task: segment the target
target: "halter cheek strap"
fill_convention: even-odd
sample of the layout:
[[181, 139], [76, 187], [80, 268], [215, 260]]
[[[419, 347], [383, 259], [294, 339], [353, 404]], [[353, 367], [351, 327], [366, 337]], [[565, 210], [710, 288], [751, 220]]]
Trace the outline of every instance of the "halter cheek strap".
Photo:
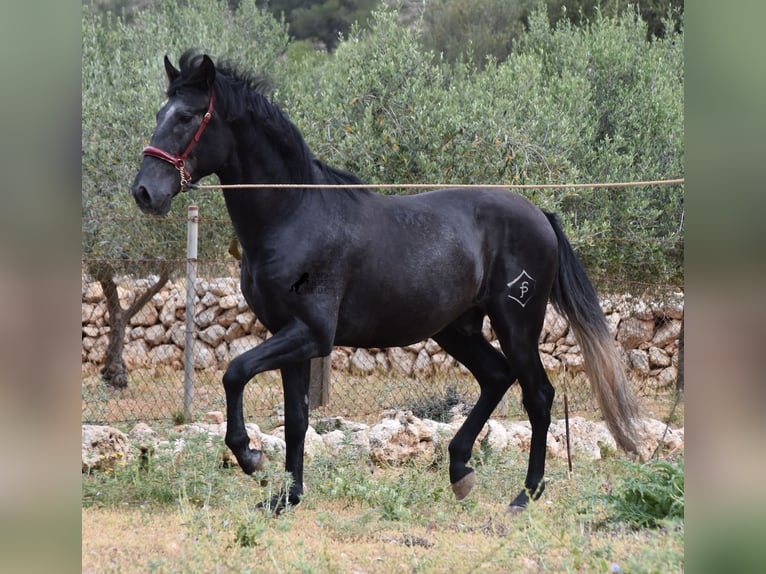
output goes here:
[[191, 175], [185, 165], [186, 160], [197, 143], [200, 139], [211, 119], [214, 108], [215, 98], [214, 88], [211, 86], [209, 103], [207, 111], [204, 116], [202, 121], [191, 140], [182, 154], [173, 155], [162, 149], [152, 145], [146, 146], [143, 150], [143, 155], [157, 158], [172, 164], [179, 172], [181, 191], [186, 191], [191, 180]]

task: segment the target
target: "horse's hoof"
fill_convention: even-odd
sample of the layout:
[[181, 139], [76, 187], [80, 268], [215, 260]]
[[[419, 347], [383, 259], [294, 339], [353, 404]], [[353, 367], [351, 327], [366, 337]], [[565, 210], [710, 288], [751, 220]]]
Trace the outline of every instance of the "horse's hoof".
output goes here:
[[265, 463], [266, 459], [262, 451], [253, 449], [247, 449], [241, 456], [237, 458], [239, 465], [246, 474], [250, 475], [262, 469]]
[[524, 511], [527, 507], [530, 500], [526, 490], [522, 490], [517, 496], [510, 504], [508, 507], [508, 512], [514, 515], [518, 514]]
[[256, 508], [270, 514], [277, 516], [281, 515], [284, 512], [297, 506], [300, 502], [300, 498], [295, 497], [291, 497], [288, 499], [283, 495], [276, 495], [269, 499], [257, 504]]
[[472, 469], [469, 473], [459, 480], [451, 485], [457, 500], [461, 500], [466, 497], [475, 485], [476, 481], [475, 473]]

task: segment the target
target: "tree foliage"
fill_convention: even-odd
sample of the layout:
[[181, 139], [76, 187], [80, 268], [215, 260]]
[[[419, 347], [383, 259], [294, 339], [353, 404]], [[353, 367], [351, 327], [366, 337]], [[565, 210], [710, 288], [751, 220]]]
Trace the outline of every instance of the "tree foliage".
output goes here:
[[424, 14], [424, 41], [427, 47], [444, 56], [447, 60], [452, 62], [467, 58], [477, 66], [482, 68], [488, 56], [501, 62], [510, 55], [529, 27], [529, 18], [534, 9], [545, 8], [552, 28], [566, 23], [585, 28], [602, 18], [616, 18], [629, 14], [637, 14], [646, 24], [644, 34], [647, 40], [655, 38], [664, 38], [669, 26], [671, 33], [680, 31], [684, 5], [684, 0], [433, 0], [426, 4]]
[[[369, 31], [354, 29], [332, 57], [313, 55], [288, 63], [278, 94], [316, 152], [325, 160], [355, 172], [370, 182], [530, 183], [609, 182], [683, 177], [683, 33], [677, 33], [647, 43], [645, 24], [628, 12], [611, 18], [598, 14], [587, 28], [563, 22], [554, 27], [543, 10], [530, 14], [529, 27], [512, 56], [500, 63], [491, 59], [482, 70], [469, 61], [453, 65], [423, 47], [417, 32], [402, 30], [394, 13], [375, 12]], [[561, 212], [587, 265], [597, 276], [625, 281], [680, 281], [682, 276], [683, 191], [681, 187], [530, 191], [531, 198], [543, 207]]]
[[[395, 11], [375, 11], [367, 27], [354, 26], [332, 54], [296, 49], [288, 40], [286, 25], [244, 0], [233, 12], [226, 2], [161, 2], [126, 19], [99, 16], [86, 9], [83, 19], [83, 247], [85, 256], [118, 258], [179, 257], [183, 243], [183, 224], [162, 232], [156, 222], [104, 220], [105, 216], [137, 217], [128, 191], [165, 88], [161, 60], [165, 52], [174, 58], [189, 46], [188, 29], [197, 30], [193, 42], [215, 56], [234, 59], [244, 67], [271, 74], [277, 89], [273, 98], [291, 115], [318, 158], [356, 173], [371, 183], [540, 183], [603, 182], [683, 177], [683, 31], [672, 27], [664, 37], [646, 41], [648, 26], [629, 11], [610, 16], [598, 10], [584, 27], [563, 19], [554, 25], [546, 11], [533, 11], [509, 58], [488, 58], [479, 66], [469, 58], [452, 62], [425, 46], [420, 32], [402, 27]], [[527, 194], [542, 207], [560, 212], [579, 252], [595, 276], [654, 283], [682, 281], [683, 187], [653, 187], [633, 189], [538, 191]], [[225, 252], [230, 234], [202, 229], [201, 252], [216, 257]], [[204, 213], [225, 219], [219, 194], [198, 194]]]
[[356, 23], [361, 25], [365, 24], [372, 10], [379, 4], [379, 0], [260, 0], [258, 4], [270, 11], [278, 18], [283, 18], [288, 23], [291, 36], [296, 39], [322, 43], [328, 50], [334, 50], [341, 36], [346, 35], [351, 26]]

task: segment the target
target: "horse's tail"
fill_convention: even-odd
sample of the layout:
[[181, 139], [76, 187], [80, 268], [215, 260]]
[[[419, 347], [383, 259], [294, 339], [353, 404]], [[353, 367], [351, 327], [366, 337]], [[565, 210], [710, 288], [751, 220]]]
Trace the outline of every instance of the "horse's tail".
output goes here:
[[558, 273], [551, 292], [551, 300], [557, 310], [567, 318], [581, 347], [588, 377], [607, 425], [619, 446], [629, 452], [636, 453], [638, 449], [638, 433], [637, 420], [639, 413], [638, 405], [630, 390], [623, 361], [607, 325], [606, 319], [601, 309], [596, 291], [571, 246], [556, 216], [546, 212], [545, 214], [554, 230], [558, 241], [559, 265]]

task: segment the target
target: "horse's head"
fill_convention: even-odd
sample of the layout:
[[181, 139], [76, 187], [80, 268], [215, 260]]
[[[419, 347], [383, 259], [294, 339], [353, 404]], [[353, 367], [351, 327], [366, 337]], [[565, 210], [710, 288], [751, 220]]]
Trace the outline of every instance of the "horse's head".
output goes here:
[[216, 69], [212, 60], [206, 55], [195, 55], [187, 53], [181, 58], [180, 71], [174, 67], [166, 56], [164, 62], [169, 84], [167, 91], [168, 100], [156, 114], [157, 124], [149, 145], [143, 150], [144, 158], [132, 188], [134, 199], [142, 211], [165, 216], [170, 209], [172, 198], [185, 188], [186, 184], [195, 182], [216, 170], [225, 159], [228, 149], [225, 143], [224, 133], [227, 128], [215, 108], [215, 87]]

